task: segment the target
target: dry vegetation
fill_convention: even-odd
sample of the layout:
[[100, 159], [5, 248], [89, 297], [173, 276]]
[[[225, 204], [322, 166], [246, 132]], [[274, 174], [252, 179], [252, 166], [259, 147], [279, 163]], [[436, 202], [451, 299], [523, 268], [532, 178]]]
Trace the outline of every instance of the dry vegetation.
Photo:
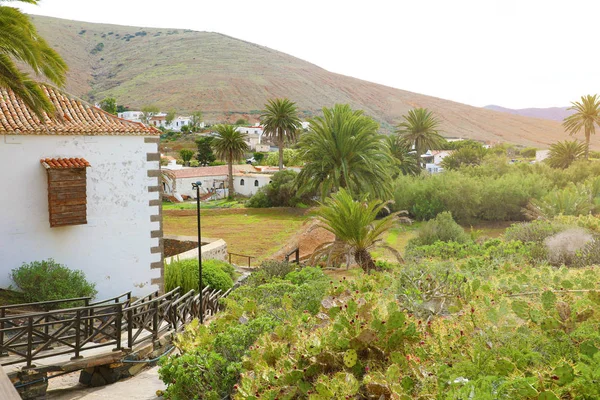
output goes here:
[[[85, 23], [37, 16], [33, 18], [41, 33], [62, 55], [70, 67], [68, 91], [89, 100], [99, 100], [109, 96], [116, 97], [120, 103], [136, 108], [152, 103], [164, 109], [175, 108], [182, 111], [202, 110], [209, 122], [234, 121], [239, 117], [255, 120], [267, 99], [274, 97], [287, 97], [297, 102], [304, 118], [317, 113], [324, 106], [330, 106], [336, 103], [348, 103], [374, 117], [381, 123], [383, 129], [389, 131], [410, 108], [427, 107], [439, 115], [445, 135], [492, 141], [510, 142], [530, 146], [545, 147], [566, 136], [559, 123], [500, 113], [380, 85], [329, 72], [314, 65], [280, 52], [219, 34], [172, 29], [154, 29]], [[101, 51], [93, 51], [100, 43], [104, 43]]]

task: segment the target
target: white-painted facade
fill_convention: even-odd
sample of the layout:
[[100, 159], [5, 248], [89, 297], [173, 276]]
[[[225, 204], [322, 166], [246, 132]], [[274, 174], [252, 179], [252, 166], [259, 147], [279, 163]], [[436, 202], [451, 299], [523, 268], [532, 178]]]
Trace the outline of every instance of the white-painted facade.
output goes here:
[[254, 195], [261, 188], [269, 184], [272, 179], [272, 175], [268, 174], [234, 174], [234, 184], [235, 192], [243, 196], [250, 197]]
[[118, 117], [127, 120], [135, 122], [141, 122], [142, 114], [144, 114], [140, 111], [124, 111], [126, 112], [118, 113]]
[[[25, 263], [51, 258], [69, 268], [82, 270], [90, 281], [96, 284], [99, 298], [104, 298], [132, 290], [134, 296], [144, 295], [159, 288], [151, 283], [151, 278], [160, 278], [160, 269], [151, 269], [150, 264], [161, 260], [161, 253], [151, 254], [151, 248], [159, 245], [159, 238], [151, 238], [151, 231], [160, 231], [160, 221], [151, 222], [151, 215], [159, 215], [159, 206], [150, 207], [149, 201], [159, 199], [159, 192], [149, 193], [149, 187], [156, 185], [157, 178], [148, 177], [148, 170], [159, 170], [159, 161], [147, 161], [147, 153], [157, 152], [157, 143], [146, 143], [143, 136], [72, 136], [50, 135], [0, 135], [0, 159], [4, 168], [0, 201], [0, 287], [9, 287], [9, 272]], [[83, 157], [92, 165], [87, 170], [87, 224], [50, 228], [48, 212], [48, 188], [46, 172], [40, 163], [40, 158]]]

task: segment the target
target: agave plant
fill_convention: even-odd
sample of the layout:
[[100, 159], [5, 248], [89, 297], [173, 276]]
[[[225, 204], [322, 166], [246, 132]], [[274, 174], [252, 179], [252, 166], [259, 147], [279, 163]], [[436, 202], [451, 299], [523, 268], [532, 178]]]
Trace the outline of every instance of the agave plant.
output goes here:
[[383, 242], [383, 234], [400, 221], [411, 221], [407, 218], [400, 216], [408, 213], [404, 211], [392, 213], [377, 220], [378, 215], [387, 210], [387, 206], [390, 202], [383, 202], [379, 200], [363, 201], [355, 201], [346, 189], [341, 189], [326, 200], [316, 209], [316, 215], [321, 227], [333, 233], [337, 237], [334, 241], [323, 244], [316, 249], [311, 258], [311, 263], [324, 256], [328, 258], [328, 264], [333, 260], [339, 260], [345, 257], [349, 265], [350, 256], [354, 255], [354, 259], [363, 270], [368, 273], [375, 267], [375, 263], [369, 252], [377, 247], [384, 248], [390, 251], [401, 261], [401, 256], [397, 251]]

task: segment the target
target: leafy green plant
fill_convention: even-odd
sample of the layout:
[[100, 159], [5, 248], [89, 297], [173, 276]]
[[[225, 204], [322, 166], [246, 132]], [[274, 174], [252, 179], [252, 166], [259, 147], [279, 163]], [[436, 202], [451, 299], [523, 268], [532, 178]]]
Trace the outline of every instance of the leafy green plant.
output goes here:
[[[190, 290], [198, 290], [199, 282], [198, 259], [187, 259], [174, 261], [165, 265], [165, 290], [169, 291], [180, 286], [184, 293]], [[220, 263], [215, 260], [207, 260], [202, 262], [202, 277], [204, 286], [209, 286], [214, 289], [220, 290], [224, 292], [233, 287], [233, 280], [228, 271], [224, 270]]]
[[436, 218], [427, 222], [417, 231], [416, 237], [410, 240], [409, 244], [412, 246], [430, 245], [438, 241], [464, 243], [469, 241], [469, 236], [460, 225], [456, 223], [449, 212], [443, 212], [434, 217]]
[[[85, 297], [94, 297], [98, 293], [95, 289], [95, 284], [91, 283], [86, 280], [85, 275], [81, 270], [71, 270], [65, 266], [56, 262], [52, 259], [41, 261], [37, 261], [24, 264], [20, 267], [12, 270], [10, 275], [18, 290], [22, 292], [26, 301], [31, 302], [40, 302], [72, 298]], [[64, 308], [70, 306], [70, 304], [63, 304]]]

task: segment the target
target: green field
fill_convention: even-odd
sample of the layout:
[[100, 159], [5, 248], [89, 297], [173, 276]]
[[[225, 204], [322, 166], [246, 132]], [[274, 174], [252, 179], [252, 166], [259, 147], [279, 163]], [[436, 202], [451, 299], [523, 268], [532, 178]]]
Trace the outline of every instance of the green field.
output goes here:
[[[254, 256], [253, 264], [259, 262], [278, 250], [288, 241], [290, 237], [300, 229], [303, 223], [307, 218], [305, 210], [285, 208], [253, 209], [229, 208], [231, 209], [211, 209], [203, 210], [201, 215], [202, 237], [219, 238], [224, 239], [228, 244], [228, 252]], [[164, 230], [166, 235], [180, 235], [197, 236], [197, 226], [195, 210], [165, 210], [163, 216]], [[232, 258], [233, 262], [242, 264], [246, 262], [243, 258]]]

